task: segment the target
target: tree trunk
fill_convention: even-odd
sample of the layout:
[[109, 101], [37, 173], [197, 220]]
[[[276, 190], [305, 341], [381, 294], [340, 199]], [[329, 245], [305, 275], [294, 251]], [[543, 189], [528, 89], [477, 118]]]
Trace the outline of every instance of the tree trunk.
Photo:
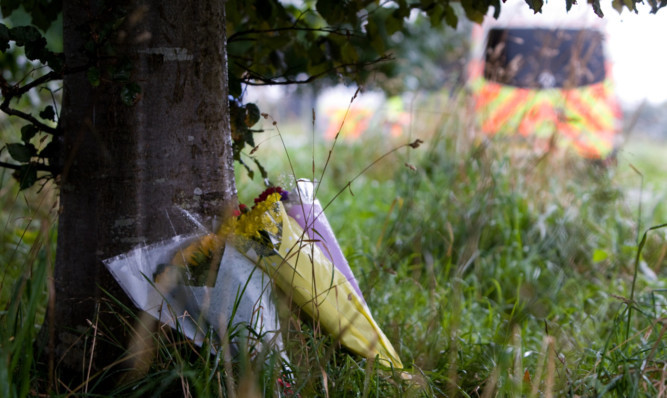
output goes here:
[[[200, 218], [204, 225], [211, 226], [215, 218], [227, 215], [236, 202], [228, 103], [224, 1], [206, 0], [193, 3], [185, 0], [159, 0], [108, 2], [75, 0], [64, 2], [64, 42], [67, 65], [73, 67], [92, 62], [102, 71], [101, 85], [93, 88], [85, 72], [65, 76], [61, 121], [65, 134], [55, 281], [55, 306], [48, 316], [52, 358], [60, 369], [86, 369], [92, 362], [92, 372], [117, 359], [118, 352], [103, 346], [104, 336], [97, 335], [95, 350], [90, 354], [95, 330], [91, 325], [105, 325], [107, 335], [121, 329], [118, 315], [106, 310], [110, 301], [104, 290], [119, 299], [125, 296], [101, 262], [105, 259], [123, 253], [140, 244], [149, 244], [194, 230], [178, 209], [184, 209]], [[120, 101], [124, 83], [112, 80], [106, 69], [110, 66], [118, 66], [125, 56], [133, 62], [131, 81], [141, 86], [141, 95], [132, 107]], [[111, 45], [118, 56], [90, 59], [83, 50], [87, 45], [103, 39], [104, 25], [120, 21], [113, 11], [127, 10], [123, 25], [110, 37]]]

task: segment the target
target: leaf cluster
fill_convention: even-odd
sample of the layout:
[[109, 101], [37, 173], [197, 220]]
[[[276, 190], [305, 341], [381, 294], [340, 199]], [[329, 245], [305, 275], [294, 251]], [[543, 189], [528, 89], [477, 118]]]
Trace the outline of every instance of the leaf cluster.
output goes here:
[[[133, 65], [129, 59], [119, 54], [113, 40], [123, 23], [126, 13], [123, 9], [105, 4], [100, 5], [100, 13], [105, 13], [105, 18], [92, 18], [91, 22], [80, 26], [82, 37], [88, 38], [82, 46], [87, 59], [80, 65], [69, 65], [65, 67], [64, 54], [49, 50], [46, 38], [38, 28], [46, 30], [61, 12], [62, 2], [34, 1], [20, 6], [32, 16], [32, 25], [9, 28], [0, 23], [0, 52], [6, 55], [22, 51], [34, 69], [26, 73], [24, 77], [11, 77], [16, 81], [10, 82], [0, 76], [0, 89], [3, 97], [0, 110], [11, 116], [15, 116], [27, 122], [21, 129], [21, 142], [8, 143], [2, 150], [6, 149], [14, 163], [1, 162], [0, 166], [12, 169], [21, 189], [28, 188], [40, 179], [55, 178], [60, 172], [60, 159], [62, 132], [58, 120], [57, 101], [52, 93], [53, 104], [46, 107], [36, 116], [19, 109], [17, 101], [30, 91], [43, 89], [49, 83], [61, 80], [66, 73], [85, 71], [88, 80], [94, 88], [104, 81], [120, 84], [119, 94], [124, 105], [132, 106], [140, 99], [141, 87], [132, 80]], [[1, 1], [2, 14], [10, 13], [20, 8], [13, 1]], [[7, 57], [10, 61], [18, 57]]]
[[[353, 82], [360, 84], [367, 80], [372, 70], [384, 67], [394, 56], [395, 41], [391, 38], [398, 33], [404, 36], [406, 41], [420, 39], [411, 35], [409, 18], [415, 13], [427, 15], [431, 27], [438, 28], [444, 26], [457, 27], [458, 17], [453, 6], [454, 2], [433, 0], [382, 2], [367, 0], [346, 0], [342, 2], [330, 0], [306, 1], [300, 6], [275, 0], [258, 0], [250, 1], [232, 0], [227, 3], [227, 23], [230, 89], [231, 94], [237, 97], [242, 95], [242, 84], [255, 85], [298, 84], [311, 83], [317, 79], [327, 79], [337, 82]], [[469, 19], [480, 21], [493, 4], [499, 12], [500, 1], [471, 0], [462, 3]], [[391, 77], [392, 69], [387, 67], [385, 73]]]
[[[442, 30], [445, 26], [454, 27], [458, 24], [458, 18], [450, 2], [424, 1], [401, 1], [386, 3], [369, 0], [346, 0], [342, 2], [330, 0], [309, 0], [300, 4], [268, 0], [229, 0], [227, 4], [227, 49], [229, 61], [229, 93], [236, 99], [230, 105], [234, 143], [234, 156], [246, 169], [251, 177], [255, 174], [241, 159], [240, 154], [246, 144], [254, 148], [252, 124], [247, 124], [244, 114], [246, 107], [255, 108], [254, 104], [242, 105], [244, 86], [257, 85], [316, 84], [318, 82], [364, 84], [373, 72], [384, 76], [385, 89], [401, 90], [402, 85], [389, 80], [403, 71], [393, 60], [398, 46], [421, 43], [423, 30], [410, 29], [410, 18], [414, 11], [430, 16], [424, 24]], [[266, 171], [257, 163], [262, 176], [266, 178]]]
[[[58, 169], [54, 166], [57, 164], [60, 151], [60, 141], [59, 137], [52, 138], [48, 143], [39, 149], [31, 140], [40, 133], [40, 129], [34, 124], [26, 124], [21, 129], [21, 142], [17, 143], [10, 143], [6, 145], [8, 152], [12, 159], [21, 165], [15, 168], [13, 176], [19, 181], [20, 189], [24, 189], [33, 186], [38, 179], [37, 171], [44, 171], [50, 174], [45, 178], [51, 178], [58, 174]], [[48, 120], [55, 121], [57, 117], [53, 106], [49, 105], [39, 114], [40, 118]], [[41, 145], [49, 138], [47, 135], [42, 135], [38, 141]]]
[[16, 46], [24, 48], [25, 56], [31, 61], [38, 61], [43, 64], [48, 66], [53, 70], [57, 72], [61, 71], [64, 65], [64, 56], [60, 53], [55, 53], [47, 49], [47, 42], [39, 30], [33, 26], [20, 26], [9, 29], [5, 24], [0, 24], [0, 51], [5, 52], [10, 49], [10, 42], [14, 42]]
[[4, 17], [8, 17], [15, 11], [22, 7], [31, 17], [31, 24], [45, 32], [57, 18], [62, 11], [62, 0], [31, 0], [27, 1], [23, 0], [2, 0], [0, 3], [0, 11]]
[[[246, 146], [255, 147], [252, 128], [259, 118], [259, 109], [253, 104], [243, 104], [243, 87], [249, 85], [312, 84], [317, 81], [341, 82], [361, 84], [368, 81], [371, 73], [378, 73], [382, 80], [389, 82], [401, 72], [399, 64], [393, 62], [398, 52], [410, 60], [402, 68], [421, 70], [422, 75], [431, 76], [437, 68], [415, 66], [415, 60], [423, 53], [434, 54], [424, 39], [426, 31], [455, 27], [460, 23], [457, 8], [462, 9], [466, 19], [480, 23], [492, 7], [496, 18], [500, 15], [501, 0], [396, 0], [390, 1], [368, 0], [305, 0], [301, 2], [282, 2], [278, 0], [228, 0], [226, 4], [227, 49], [229, 62], [229, 84], [234, 156], [253, 176], [253, 171], [241, 160], [241, 152]], [[62, 9], [62, 0], [0, 0], [0, 11], [6, 17], [21, 8], [31, 16], [31, 26], [8, 27], [0, 23], [0, 51], [5, 57], [15, 48], [22, 48], [27, 59], [47, 67], [49, 71], [27, 83], [10, 83], [0, 76], [0, 88], [3, 98], [0, 111], [30, 123], [21, 129], [21, 142], [9, 144], [5, 147], [16, 164], [0, 163], [2, 167], [14, 169], [23, 189], [31, 186], [37, 179], [37, 171], [47, 172], [47, 177], [58, 175], [56, 163], [59, 146], [57, 138], [47, 142], [49, 136], [60, 137], [56, 107], [50, 106], [43, 110], [38, 117], [11, 107], [10, 102], [21, 97], [29, 91], [61, 78], [66, 73], [63, 55], [49, 50], [43, 33], [57, 18]], [[122, 103], [131, 106], [141, 98], [141, 86], [132, 80], [132, 62], [116, 53], [112, 39], [125, 19], [126, 11], [108, 2], [101, 2], [98, 8], [104, 13], [113, 13], [114, 18], [104, 18], [104, 23], [95, 21], [82, 27], [82, 35], [89, 38], [84, 47], [88, 57], [88, 64], [75, 67], [85, 71], [92, 87], [107, 81], [119, 83]], [[613, 0], [613, 6], [618, 9], [625, 7], [633, 11], [638, 0]], [[535, 12], [541, 12], [544, 0], [525, 0]], [[653, 13], [667, 4], [667, 0], [649, 0]], [[599, 0], [589, 0], [595, 12], [602, 16]], [[45, 132], [47, 138], [40, 138], [41, 150], [30, 140]], [[385, 84], [384, 88], [403, 89], [400, 85]], [[264, 178], [267, 172], [253, 158]], [[565, 0], [565, 7], [569, 9], [575, 0]], [[421, 21], [416, 29], [414, 20]]]
[[[24, 94], [49, 82], [61, 78], [64, 67], [64, 59], [63, 54], [50, 51], [47, 47], [47, 41], [39, 30], [34, 26], [20, 26], [9, 28], [5, 24], [0, 24], [0, 51], [6, 54], [12, 50], [21, 49], [28, 60], [38, 63], [51, 70], [45, 73], [33, 71], [29, 75], [39, 76], [26, 83], [21, 84], [25, 79], [15, 83], [8, 82], [4, 76], [0, 76], [0, 89], [3, 99], [0, 105], [0, 110], [11, 116], [15, 116], [29, 123], [21, 127], [21, 142], [7, 144], [2, 150], [6, 149], [10, 157], [19, 164], [1, 162], [0, 165], [14, 170], [14, 177], [18, 180], [21, 190], [30, 187], [38, 180], [38, 171], [47, 172], [47, 179], [58, 174], [56, 167], [60, 142], [58, 138], [50, 139], [61, 135], [57, 124], [57, 112], [52, 104], [44, 108], [37, 117], [18, 109], [12, 105], [12, 101], [20, 99]], [[37, 136], [39, 144], [30, 141]], [[2, 5], [4, 13], [7, 5], [3, 1]], [[49, 27], [43, 22], [39, 22], [43, 26]]]
[[[60, 131], [57, 125], [58, 116], [55, 104], [47, 106], [36, 116], [17, 109], [16, 105], [12, 106], [12, 101], [16, 102], [31, 90], [43, 87], [48, 83], [61, 78], [65, 67], [63, 54], [49, 50], [45, 36], [42, 32], [47, 30], [62, 11], [62, 0], [35, 0], [31, 1], [1, 0], [0, 9], [4, 17], [10, 17], [14, 11], [21, 9], [30, 15], [32, 25], [10, 27], [0, 23], [0, 51], [3, 55], [3, 62], [11, 71], [10, 76], [14, 76], [18, 70], [16, 63], [17, 57], [10, 55], [20, 50], [31, 63], [37, 63], [46, 68], [35, 69], [17, 82], [7, 82], [6, 75], [0, 76], [0, 91], [3, 97], [0, 106], [0, 110], [8, 115], [17, 117], [27, 122], [20, 130], [20, 142], [10, 143], [0, 149], [0, 153], [6, 149], [8, 154], [15, 163], [0, 162], [0, 166], [12, 169], [21, 189], [29, 188], [39, 179], [38, 172], [47, 173], [41, 177], [50, 178], [58, 174], [57, 166], [60, 149]], [[32, 80], [25, 82], [28, 76], [33, 76]]]
[[[254, 178], [254, 170], [245, 163], [241, 156], [242, 152], [247, 145], [253, 148], [252, 152], [256, 146], [254, 138], [254, 134], [263, 132], [263, 130], [252, 129], [253, 126], [257, 124], [261, 116], [260, 111], [256, 104], [252, 103], [243, 104], [239, 99], [230, 96], [229, 105], [232, 142], [233, 156], [234, 160], [238, 162], [245, 168], [250, 178]], [[268, 178], [268, 174], [266, 170], [256, 158], [251, 157], [257, 167], [262, 178], [266, 180]]]

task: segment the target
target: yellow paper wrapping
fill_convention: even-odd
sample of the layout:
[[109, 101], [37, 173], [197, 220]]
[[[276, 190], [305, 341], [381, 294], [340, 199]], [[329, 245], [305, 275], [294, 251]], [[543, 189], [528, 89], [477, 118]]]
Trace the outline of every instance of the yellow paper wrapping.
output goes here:
[[278, 287], [290, 297], [292, 301], [323, 327], [325, 331], [351, 351], [368, 358], [378, 357], [382, 365], [402, 369], [401, 360], [391, 344], [373, 318], [368, 308], [342, 273], [338, 271], [313, 242], [303, 241], [304, 233], [296, 221], [287, 215], [282, 204], [278, 201], [275, 210], [277, 224], [283, 227], [277, 255], [260, 258], [259, 265], [275, 282]]

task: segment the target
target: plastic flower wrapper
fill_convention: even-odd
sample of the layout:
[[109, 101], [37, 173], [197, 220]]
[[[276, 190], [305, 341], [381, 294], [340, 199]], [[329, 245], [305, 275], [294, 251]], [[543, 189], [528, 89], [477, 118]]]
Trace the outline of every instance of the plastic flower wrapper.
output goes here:
[[[204, 236], [193, 234], [180, 236], [149, 246], [140, 246], [129, 252], [103, 261], [106, 266], [136, 306], [160, 321], [181, 332], [197, 344], [202, 345], [209, 331], [215, 331], [213, 344], [221, 344], [223, 339], [245, 332], [245, 342], [252, 350], [262, 350], [265, 343], [280, 351], [283, 349], [277, 312], [272, 297], [271, 283], [266, 274], [257, 269], [256, 265], [232, 245], [226, 245], [222, 238], [214, 234]], [[238, 348], [238, 339], [232, 338], [232, 348]]]
[[303, 239], [307, 235], [297, 221], [288, 215], [282, 202], [285, 192], [278, 189], [257, 201], [255, 207], [250, 211], [240, 215], [235, 228], [235, 236], [240, 250], [254, 260], [274, 281], [276, 286], [328, 333], [351, 351], [368, 358], [378, 358], [382, 365], [402, 369], [403, 366], [398, 355], [389, 341], [375, 321], [358, 290], [340, 270], [334, 266], [316, 243], [316, 239]]
[[296, 221], [301, 228], [306, 231], [308, 238], [313, 240], [324, 255], [349, 282], [363, 301], [363, 295], [356, 279], [340, 247], [319, 201], [315, 196], [315, 183], [305, 179], [298, 179], [296, 188], [288, 194], [289, 199], [284, 202], [287, 214]]

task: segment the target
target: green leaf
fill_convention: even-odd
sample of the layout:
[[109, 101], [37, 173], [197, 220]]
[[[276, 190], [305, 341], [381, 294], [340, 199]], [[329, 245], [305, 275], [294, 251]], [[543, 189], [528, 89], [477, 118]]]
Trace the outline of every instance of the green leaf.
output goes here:
[[543, 0], [525, 0], [526, 2], [529, 6], [536, 14], [541, 12], [544, 2]]
[[404, 20], [401, 18], [396, 18], [393, 13], [390, 13], [385, 19], [385, 24], [388, 36], [389, 35], [391, 35], [403, 29], [404, 24]]
[[251, 127], [256, 124], [259, 120], [261, 116], [260, 110], [259, 109], [256, 104], [252, 103], [249, 103], [245, 105], [246, 111], [245, 123], [247, 127]]
[[30, 60], [38, 60], [43, 63], [47, 63], [47, 59], [49, 55], [49, 52], [46, 48], [46, 41], [43, 37], [42, 40], [26, 43], [25, 47], [25, 53], [26, 57]]
[[393, 12], [393, 16], [396, 18], [404, 19], [410, 16], [410, 9], [407, 5], [407, 3], [403, 0], [402, 0], [395, 2], [399, 4], [399, 8], [395, 9]]
[[262, 19], [267, 20], [271, 18], [272, 16], [272, 8], [270, 2], [266, 0], [256, 0], [255, 3], [255, 8], [257, 15], [261, 17]]
[[257, 158], [253, 158], [253, 160], [255, 163], [263, 179], [267, 179], [268, 177], [268, 173], [264, 166], [261, 164]]
[[54, 106], [48, 105], [39, 115], [40, 117], [47, 120], [55, 121], [55, 111], [53, 107]]
[[[472, 21], [481, 24], [483, 21], [486, 13], [488, 9], [489, 4], [482, 5], [479, 1], [475, 0], [461, 0], [461, 4], [463, 7], [467, 18]], [[533, 0], [526, 0], [528, 2]], [[542, 1], [540, 0], [534, 0], [535, 1]]]
[[[630, 11], [637, 12], [636, 5], [634, 0], [624, 0], [625, 5]], [[655, 0], [648, 2], [651, 3], [652, 9], [656, 9], [659, 8]], [[662, 2], [660, 7], [663, 7], [667, 5], [663, 2]]]
[[43, 63], [47, 63], [53, 57], [53, 53], [52, 53], [46, 49], [46, 40], [39, 31], [38, 29], [33, 26], [19, 26], [9, 30], [9, 39], [15, 41], [18, 46], [24, 46], [26, 57], [30, 60], [39, 60]]
[[91, 86], [95, 87], [99, 86], [100, 82], [100, 76], [101, 76], [99, 68], [95, 67], [91, 67], [86, 71], [87, 78]]
[[316, 4], [316, 9], [319, 14], [330, 24], [335, 25], [344, 22], [346, 14], [345, 13], [345, 6], [341, 6], [338, 0], [318, 0]]
[[314, 44], [309, 47], [307, 52], [309, 64], [313, 64], [312, 65], [321, 63], [325, 61], [326, 60], [326, 56], [322, 48], [318, 45], [314, 43]]
[[140, 99], [141, 95], [141, 87], [137, 84], [133, 82], [126, 84], [122, 87], [121, 92], [121, 99], [124, 104], [128, 106], [132, 106]]
[[255, 145], [253, 131], [249, 129], [246, 129], [243, 133], [243, 141], [248, 145], [251, 147], [254, 147]]
[[40, 53], [39, 59], [42, 63], [46, 64], [50, 67], [56, 72], [61, 73], [64, 66], [64, 54], [60, 53], [54, 53], [45, 49]]
[[347, 42], [342, 45], [340, 49], [342, 58], [342, 61], [346, 63], [354, 63], [358, 62], [359, 58], [359, 56], [354, 46], [348, 42]]
[[45, 44], [46, 42], [39, 31], [39, 30], [32, 26], [19, 26], [13, 28], [9, 30], [10, 39], [15, 40], [17, 45], [23, 46], [29, 43], [38, 43], [43, 40]]
[[608, 258], [608, 254], [606, 251], [599, 249], [595, 249], [593, 254], [593, 258], [592, 259], [593, 263], [597, 263], [605, 260]]
[[591, 4], [596, 15], [601, 18], [605, 16], [604, 15], [601, 8], [599, 0], [589, 0], [590, 5]]
[[[612, 8], [613, 8], [619, 13], [621, 13], [623, 9], [624, 5], [624, 1], [622, 0], [612, 0], [612, 4], [611, 2]], [[568, 0], [568, 2], [572, 2], [574, 0]], [[568, 10], [569, 12], [569, 7]]]
[[29, 124], [24, 126], [21, 129], [21, 137], [23, 142], [27, 144], [39, 131], [39, 129], [33, 125]]
[[14, 10], [18, 9], [21, 4], [21, 0], [3, 0], [1, 1], [0, 2], [0, 10], [2, 14], [3, 17], [6, 18], [10, 16]]
[[37, 179], [37, 171], [33, 164], [28, 164], [26, 165], [22, 165], [19, 170], [14, 173], [14, 177], [19, 181], [19, 185], [21, 190], [26, 189], [34, 185]]
[[439, 27], [443, 18], [444, 12], [445, 10], [443, 5], [439, 4], [435, 4], [429, 11], [429, 17], [431, 25], [431, 26], [435, 27]]
[[448, 3], [446, 5], [445, 3], [444, 16], [445, 21], [451, 28], [456, 28], [458, 23], [458, 17], [455, 12], [452, 6]]
[[6, 25], [2, 24], [0, 24], [0, 50], [1, 52], [5, 52], [9, 47], [9, 43], [10, 39], [9, 30]]
[[58, 17], [58, 16], [62, 11], [62, 0], [41, 0], [37, 1], [24, 1], [23, 4], [24, 9], [31, 15], [33, 25], [34, 25], [43, 31], [47, 31], [51, 25]]
[[234, 97], [240, 97], [242, 94], [242, 88], [241, 81], [232, 74], [230, 72], [229, 76], [229, 80], [228, 84], [229, 94], [230, 95]]
[[251, 180], [254, 179], [254, 171], [244, 162], [240, 158], [236, 159], [246, 170], [248, 176]]
[[50, 142], [39, 152], [38, 157], [47, 159], [51, 162], [54, 161], [56, 157], [60, 154], [60, 141], [56, 138]]
[[380, 25], [381, 21], [379, 21], [375, 18], [371, 19], [370, 18], [366, 27], [368, 39], [370, 40], [371, 45], [376, 52], [380, 54], [384, 53], [385, 49], [385, 42], [383, 39], [384, 34], [386, 33], [385, 30], [384, 25]]
[[24, 163], [29, 162], [32, 157], [36, 154], [36, 148], [31, 144], [12, 143], [7, 145], [8, 152], [13, 159], [19, 162]]

